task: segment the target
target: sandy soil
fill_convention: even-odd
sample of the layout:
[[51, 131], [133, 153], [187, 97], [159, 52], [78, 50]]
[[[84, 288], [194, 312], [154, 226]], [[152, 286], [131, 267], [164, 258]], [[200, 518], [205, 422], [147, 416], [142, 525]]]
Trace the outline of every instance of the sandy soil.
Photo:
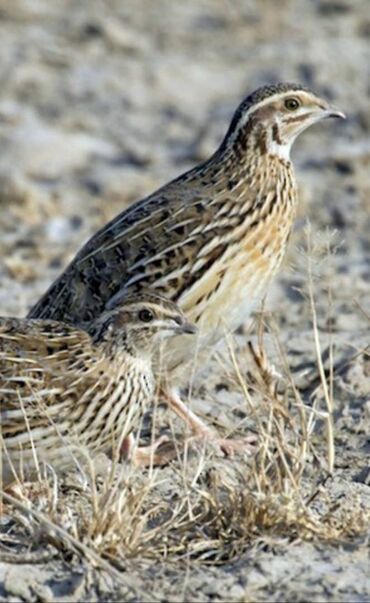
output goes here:
[[[370, 414], [370, 360], [368, 351], [370, 274], [370, 78], [370, 14], [367, 0], [255, 0], [149, 1], [3, 0], [0, 7], [1, 60], [0, 65], [0, 313], [23, 316], [83, 243], [100, 226], [131, 202], [203, 159], [216, 147], [239, 100], [259, 85], [278, 80], [299, 81], [319, 91], [349, 115], [346, 122], [327, 123], [304, 134], [295, 145], [294, 159], [301, 192], [299, 216], [285, 265], [268, 298], [268, 310], [278, 327], [289, 368], [307, 401], [318, 382], [309, 299], [304, 292], [307, 284], [306, 217], [312, 225], [314, 287], [325, 368], [329, 367], [328, 352], [330, 340], [334, 342], [336, 454], [335, 476], [325, 485], [331, 497], [352, 507], [370, 510], [369, 428]], [[0, 563], [0, 599], [6, 601], [150, 600], [235, 601], [370, 601], [368, 534], [365, 527], [338, 540], [262, 534], [238, 554], [217, 562], [189, 556], [152, 556], [143, 551], [112, 572], [85, 557], [67, 551], [43, 563]], [[241, 395], [213, 360], [195, 382], [193, 407], [230, 430], [235, 424]], [[3, 542], [25, 547], [29, 534], [7, 515], [2, 520]], [[172, 497], [179, 481], [176, 466], [163, 469], [159, 477], [172, 484], [163, 496]], [[209, 457], [205, 468], [226, 473], [239, 462]], [[236, 337], [237, 355], [246, 360], [246, 329]], [[270, 334], [266, 343], [279, 368], [279, 359]], [[169, 421], [162, 409], [161, 422]]]

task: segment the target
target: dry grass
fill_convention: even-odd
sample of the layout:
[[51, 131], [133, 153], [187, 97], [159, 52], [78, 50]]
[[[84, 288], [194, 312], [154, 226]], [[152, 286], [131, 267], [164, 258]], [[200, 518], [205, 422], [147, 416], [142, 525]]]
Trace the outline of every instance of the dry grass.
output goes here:
[[[165, 469], [146, 472], [112, 463], [99, 477], [92, 462], [82, 475], [75, 473], [61, 481], [56, 475], [32, 485], [18, 486], [16, 496], [3, 493], [5, 503], [13, 506], [12, 532], [17, 534], [17, 540], [11, 541], [5, 533], [2, 538], [6, 551], [31, 541], [41, 550], [48, 546], [63, 552], [87, 557], [92, 563], [114, 572], [129, 565], [132, 559], [163, 559], [176, 561], [180, 558], [211, 564], [227, 562], [251, 546], [273, 546], [277, 540], [320, 539], [339, 541], [364, 532], [369, 525], [370, 513], [352, 498], [350, 503], [333, 495], [329, 486], [335, 463], [333, 412], [335, 405], [333, 385], [335, 370], [333, 347], [329, 349], [329, 368], [324, 368], [315, 300], [314, 249], [309, 231], [307, 237], [307, 282], [306, 295], [312, 318], [312, 343], [316, 358], [318, 383], [308, 397], [297, 385], [284, 350], [276, 323], [270, 320], [268, 327], [278, 357], [281, 377], [268, 365], [263, 339], [266, 327], [264, 314], [260, 319], [257, 346], [245, 346], [243, 350], [236, 350], [235, 339], [228, 337], [228, 353], [217, 358], [223, 382], [243, 400], [248, 423], [259, 436], [259, 448], [255, 456], [244, 459], [226, 459], [215, 457], [210, 450], [193, 450], [191, 446], [178, 446], [178, 459]], [[244, 372], [245, 361], [255, 366], [251, 376]], [[331, 312], [331, 291], [328, 287], [328, 311]], [[243, 419], [237, 431], [243, 433], [246, 424]], [[325, 432], [325, 442], [320, 439]]]

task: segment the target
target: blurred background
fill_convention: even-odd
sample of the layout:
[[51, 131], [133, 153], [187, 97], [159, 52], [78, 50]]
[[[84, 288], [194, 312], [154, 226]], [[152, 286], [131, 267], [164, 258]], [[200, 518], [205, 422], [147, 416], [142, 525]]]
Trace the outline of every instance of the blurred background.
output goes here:
[[297, 142], [293, 152], [301, 194], [299, 217], [288, 260], [271, 299], [273, 304], [280, 299], [290, 303], [291, 321], [300, 321], [300, 309], [294, 310], [301, 273], [293, 268], [302, 242], [305, 216], [311, 219], [315, 233], [336, 229], [337, 257], [322, 277], [331, 279], [337, 292], [337, 327], [344, 330], [367, 325], [365, 317], [353, 307], [354, 298], [364, 306], [370, 280], [369, 198], [370, 188], [370, 15], [369, 0], [191, 0], [182, 3], [171, 0], [57, 0], [2, 0], [0, 7], [0, 314], [24, 315], [88, 237], [123, 208], [211, 154], [221, 140], [236, 105], [259, 85], [283, 80], [304, 83], [329, 99], [349, 115], [347, 122], [329, 121], [309, 130]]
[[[279, 81], [296, 81], [318, 92], [347, 114], [348, 120], [328, 120], [302, 134], [292, 151], [300, 193], [299, 212], [286, 261], [267, 298], [279, 328], [282, 351], [292, 377], [282, 381], [284, 394], [292, 378], [307, 404], [321, 404], [311, 312], [309, 303], [305, 225], [308, 217], [312, 226], [314, 286], [323, 364], [331, 378], [333, 363], [336, 443], [336, 477], [315, 490], [322, 471], [317, 460], [308, 466], [302, 501], [309, 491], [309, 503], [323, 526], [349, 525], [344, 509], [369, 509], [369, 469], [370, 365], [369, 360], [370, 214], [370, 0], [0, 0], [0, 315], [24, 316], [90, 235], [134, 201], [206, 158], [218, 147], [238, 103], [258, 86]], [[272, 532], [256, 529], [254, 545], [232, 564], [221, 562], [238, 549], [239, 539], [219, 555], [199, 547], [198, 535], [212, 534], [208, 517], [203, 531], [197, 510], [189, 525], [189, 541], [183, 538], [188, 525], [183, 517], [173, 540], [204, 556], [205, 566], [181, 552], [180, 565], [155, 556], [154, 550], [145, 562], [139, 547], [138, 584], [161, 600], [264, 601], [366, 601], [369, 593], [367, 537], [355, 541], [300, 542], [286, 497], [288, 480], [282, 480], [278, 499], [292, 527], [283, 535], [275, 505], [272, 509]], [[78, 565], [73, 550], [63, 538], [63, 549], [74, 564], [55, 565], [54, 556], [48, 565], [16, 565], [7, 575], [7, 563], [1, 563], [0, 594], [4, 594], [2, 575], [11, 600], [48, 600], [67, 591], [69, 600], [81, 600], [84, 582], [95, 592], [84, 600], [112, 599], [109, 578], [93, 578], [88, 561]], [[191, 391], [193, 410], [230, 433], [248, 417], [244, 392], [227, 355], [210, 363]], [[182, 500], [192, 509], [189, 497], [195, 483], [213, 495], [222, 484], [234, 484], [233, 462], [214, 458], [201, 479], [196, 457], [196, 474], [167, 467], [160, 475], [161, 490], [147, 490], [154, 499], [155, 515]], [[56, 506], [53, 480], [53, 503], [35, 497], [36, 509], [47, 507], [52, 520], [80, 535], [92, 524], [81, 519], [83, 495], [69, 485]], [[228, 534], [236, 534], [242, 478], [235, 493], [236, 515], [221, 515], [216, 506], [220, 542], [230, 542]], [[251, 359], [242, 330], [238, 331], [236, 354], [249, 386]], [[35, 533], [22, 514], [22, 542], [38, 544], [48, 532], [38, 521]], [[172, 418], [161, 408], [154, 424], [172, 433]], [[318, 422], [313, 442], [325, 446], [324, 422]], [[1, 523], [12, 539], [18, 533], [12, 524]], [[99, 531], [89, 527], [96, 547], [100, 541]], [[114, 600], [134, 600], [128, 590]], [[100, 525], [116, 526], [104, 514]], [[117, 534], [109, 541], [109, 560]], [[364, 519], [358, 514], [358, 529], [364, 529]], [[270, 329], [266, 344], [275, 342]], [[276, 362], [268, 347], [268, 359]], [[276, 354], [280, 370], [282, 354]]]

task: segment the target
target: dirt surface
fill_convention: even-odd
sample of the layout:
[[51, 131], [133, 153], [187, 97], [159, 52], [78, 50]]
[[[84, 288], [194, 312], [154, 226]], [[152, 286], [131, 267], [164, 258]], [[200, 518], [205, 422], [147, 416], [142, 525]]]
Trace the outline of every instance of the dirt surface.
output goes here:
[[[369, 301], [370, 285], [370, 18], [368, 0], [211, 0], [176, 2], [169, 0], [87, 1], [3, 0], [0, 6], [1, 61], [0, 66], [0, 310], [3, 315], [23, 316], [91, 234], [127, 205], [208, 156], [219, 143], [237, 103], [257, 86], [274, 81], [297, 81], [315, 89], [348, 114], [347, 122], [327, 122], [306, 132], [295, 145], [293, 156], [301, 192], [299, 215], [284, 267], [267, 300], [269, 323], [276, 325], [289, 372], [308, 406], [319, 384], [308, 284], [311, 269], [324, 369], [334, 374], [333, 385], [336, 455], [334, 476], [321, 485], [316, 511], [323, 514], [323, 494], [331, 500], [327, 514], [344, 513], [336, 521], [337, 537], [289, 530], [261, 530], [246, 538], [239, 534], [238, 553], [230, 554], [234, 539], [224, 536], [229, 549], [212, 557], [193, 545], [206, 525], [201, 519], [192, 541], [186, 531], [187, 547], [174, 554], [174, 535], [166, 553], [164, 538], [116, 563], [108, 554], [95, 559], [79, 547], [54, 548], [49, 532], [50, 559], [36, 561], [25, 557], [28, 548], [46, 552], [41, 527], [30, 529], [27, 513], [22, 521], [9, 511], [1, 518], [2, 551], [19, 551], [19, 563], [0, 563], [0, 599], [6, 601], [151, 600], [190, 601], [370, 601], [369, 523], [370, 501], [369, 433], [370, 415]], [[195, 379], [192, 395], [194, 409], [231, 431], [245, 410], [242, 391], [230, 377], [228, 349], [223, 349]], [[206, 456], [200, 469], [194, 451], [188, 466], [189, 483], [200, 483], [207, 492], [209, 474], [225, 477], [232, 471], [252, 471], [244, 461]], [[179, 477], [179, 466], [175, 464], [158, 471], [152, 499], [172, 501], [188, 495]], [[246, 345], [253, 328], [244, 327], [235, 338], [236, 354], [245, 375], [251, 364]], [[281, 373], [286, 372], [270, 326], [266, 340], [267, 352]], [[76, 491], [64, 486], [73, 510], [58, 522], [73, 534]], [[312, 464], [303, 483], [305, 495], [317, 488], [318, 465]], [[325, 458], [325, 431], [319, 421], [313, 438]], [[225, 508], [237, 481], [234, 475], [223, 493]], [[159, 425], [170, 432], [168, 414], [160, 408]], [[308, 253], [306, 218], [310, 218], [312, 250]], [[351, 511], [351, 528], [339, 532]], [[134, 477], [143, 486], [148, 475]], [[358, 508], [358, 526], [353, 515]], [[46, 510], [41, 501], [36, 508]]]

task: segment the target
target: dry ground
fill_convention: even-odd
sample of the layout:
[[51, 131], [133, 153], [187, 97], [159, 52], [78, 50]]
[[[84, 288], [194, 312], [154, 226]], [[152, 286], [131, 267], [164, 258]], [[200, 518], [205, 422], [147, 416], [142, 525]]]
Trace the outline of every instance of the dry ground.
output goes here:
[[[282, 376], [276, 383], [254, 369], [247, 342], [257, 337], [258, 323], [244, 326], [194, 379], [190, 393], [193, 407], [215, 424], [232, 431], [258, 430], [262, 446], [256, 458], [222, 459], [210, 450], [184, 452], [182, 427], [160, 406], [156, 414], [156, 431], [177, 434], [180, 458], [165, 469], [145, 473], [115, 466], [107, 476], [105, 458], [95, 477], [73, 474], [26, 489], [13, 510], [8, 506], [1, 522], [0, 600], [8, 601], [138, 600], [203, 601], [369, 601], [370, 423], [369, 291], [370, 275], [370, 158], [370, 19], [367, 0], [255, 0], [151, 1], [3, 0], [0, 6], [1, 61], [0, 66], [0, 249], [0, 313], [23, 316], [89, 235], [128, 204], [204, 158], [215, 148], [238, 101], [262, 82], [295, 79], [322, 92], [348, 114], [347, 123], [327, 123], [304, 134], [293, 152], [301, 191], [300, 213], [285, 266], [267, 301], [264, 317], [266, 351]], [[332, 460], [331, 426], [335, 435], [334, 473], [327, 474]], [[149, 438], [149, 422], [144, 422], [142, 436]], [[5, 562], [16, 550], [18, 563]]]

